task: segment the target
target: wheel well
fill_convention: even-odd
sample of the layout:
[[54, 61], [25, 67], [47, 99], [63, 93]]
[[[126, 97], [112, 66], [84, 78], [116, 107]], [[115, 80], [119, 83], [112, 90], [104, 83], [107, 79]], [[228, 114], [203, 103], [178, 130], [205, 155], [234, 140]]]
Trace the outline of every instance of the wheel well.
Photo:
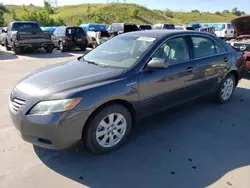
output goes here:
[[236, 85], [237, 87], [239, 79], [239, 75], [237, 71], [235, 70], [233, 70], [228, 73], [231, 74], [235, 77]]
[[[130, 113], [132, 117], [132, 123], [134, 124], [136, 121], [136, 113], [134, 108], [132, 104], [127, 101], [119, 99], [115, 100], [113, 100], [105, 103], [100, 106], [95, 110], [94, 111], [88, 118], [83, 128], [83, 134], [85, 131], [85, 130], [88, 126], [88, 125], [90, 122], [94, 117], [96, 113], [97, 113], [104, 108], [111, 105], [115, 104], [119, 104], [123, 106], [128, 109], [128, 110]], [[84, 136], [84, 134], [82, 135]]]

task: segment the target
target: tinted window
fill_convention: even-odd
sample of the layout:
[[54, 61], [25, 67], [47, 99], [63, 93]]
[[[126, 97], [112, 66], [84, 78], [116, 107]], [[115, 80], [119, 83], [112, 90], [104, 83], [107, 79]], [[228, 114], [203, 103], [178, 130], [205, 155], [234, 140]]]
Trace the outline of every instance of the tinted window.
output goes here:
[[128, 32], [137, 31], [139, 30], [137, 26], [135, 24], [131, 25], [129, 25], [125, 24], [124, 27], [124, 32]]
[[148, 37], [130, 36], [122, 35], [117, 36], [111, 39], [99, 46], [95, 49], [84, 56], [85, 61], [96, 62], [103, 65], [124, 68], [128, 68], [134, 65], [137, 61], [152, 44], [155, 40], [155, 38]]
[[140, 27], [140, 30], [151, 30], [153, 28], [149, 25], [140, 25], [139, 29]]
[[209, 56], [214, 55], [216, 54], [214, 45], [212, 40], [207, 38], [201, 37], [192, 37], [193, 44], [194, 48], [194, 52], [195, 58], [197, 58]]
[[234, 29], [232, 25], [233, 24], [227, 24], [227, 29]]
[[12, 31], [25, 32], [41, 32], [42, 30], [38, 24], [36, 23], [13, 23], [12, 30]]
[[164, 29], [175, 29], [175, 26], [172, 24], [164, 24]]
[[66, 35], [85, 35], [85, 34], [82, 28], [78, 27], [69, 27], [71, 28], [67, 28], [66, 31]]
[[90, 24], [88, 27], [88, 31], [96, 31], [94, 32], [101, 31], [106, 31], [106, 29], [105, 25], [97, 24]]
[[189, 53], [188, 48], [186, 43], [185, 38], [181, 37], [178, 38], [170, 39], [160, 47], [154, 55], [153, 58], [165, 59], [171, 64], [178, 62], [184, 61], [189, 59]]
[[220, 44], [216, 42], [214, 42], [215, 47], [217, 54], [223, 53], [227, 52], [225, 48]]

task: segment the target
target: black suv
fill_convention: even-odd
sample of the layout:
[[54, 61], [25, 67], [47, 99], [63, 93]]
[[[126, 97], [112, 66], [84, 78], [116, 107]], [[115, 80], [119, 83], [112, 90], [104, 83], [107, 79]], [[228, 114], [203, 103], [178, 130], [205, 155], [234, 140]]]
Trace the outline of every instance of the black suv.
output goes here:
[[52, 40], [54, 47], [58, 48], [63, 52], [69, 49], [76, 48], [78, 47], [79, 48], [84, 51], [86, 50], [87, 44], [87, 39], [86, 35], [84, 31], [81, 27], [74, 27], [60, 26], [53, 32], [52, 36]]
[[134, 24], [122, 23], [114, 23], [110, 26], [109, 33], [112, 35], [116, 35], [129, 32], [138, 31], [139, 31], [139, 30], [138, 26]]

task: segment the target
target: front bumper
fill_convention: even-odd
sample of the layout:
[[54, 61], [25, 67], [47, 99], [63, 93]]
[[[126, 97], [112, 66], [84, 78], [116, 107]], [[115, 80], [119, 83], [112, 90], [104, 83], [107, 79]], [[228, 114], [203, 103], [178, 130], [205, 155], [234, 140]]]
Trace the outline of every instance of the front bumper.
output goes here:
[[11, 100], [9, 102], [9, 109], [12, 121], [18, 132], [23, 139], [24, 140], [33, 144], [34, 145], [39, 146], [45, 148], [59, 150], [68, 148], [76, 143], [82, 139], [82, 134], [83, 128], [90, 114], [90, 111], [70, 111], [66, 112], [43, 115], [27, 115], [28, 110], [35, 104], [28, 103], [23, 107], [22, 107], [17, 111], [13, 109], [13, 104]]

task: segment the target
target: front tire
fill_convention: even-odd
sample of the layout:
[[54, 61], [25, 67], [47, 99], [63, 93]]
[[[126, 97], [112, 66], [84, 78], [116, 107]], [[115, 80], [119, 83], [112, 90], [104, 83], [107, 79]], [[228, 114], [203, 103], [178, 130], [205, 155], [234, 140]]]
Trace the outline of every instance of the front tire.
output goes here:
[[53, 46], [51, 44], [49, 47], [48, 45], [45, 49], [46, 52], [48, 53], [52, 53], [53, 51]]
[[62, 42], [59, 42], [59, 48], [61, 52], [65, 52], [66, 51], [66, 47], [64, 46]]
[[221, 83], [220, 87], [217, 93], [217, 102], [221, 104], [227, 103], [230, 99], [231, 98], [233, 93], [236, 86], [236, 83], [235, 76], [231, 74], [229, 74]]
[[6, 51], [10, 51], [11, 50], [11, 46], [10, 48], [6, 39], [5, 43]]
[[95, 114], [93, 118], [90, 121], [85, 130], [84, 135], [85, 143], [87, 147], [91, 151], [96, 154], [104, 154], [109, 153], [116, 150], [123, 144], [124, 144], [127, 139], [132, 127], [132, 118], [130, 112], [124, 106], [117, 104], [107, 106]]

